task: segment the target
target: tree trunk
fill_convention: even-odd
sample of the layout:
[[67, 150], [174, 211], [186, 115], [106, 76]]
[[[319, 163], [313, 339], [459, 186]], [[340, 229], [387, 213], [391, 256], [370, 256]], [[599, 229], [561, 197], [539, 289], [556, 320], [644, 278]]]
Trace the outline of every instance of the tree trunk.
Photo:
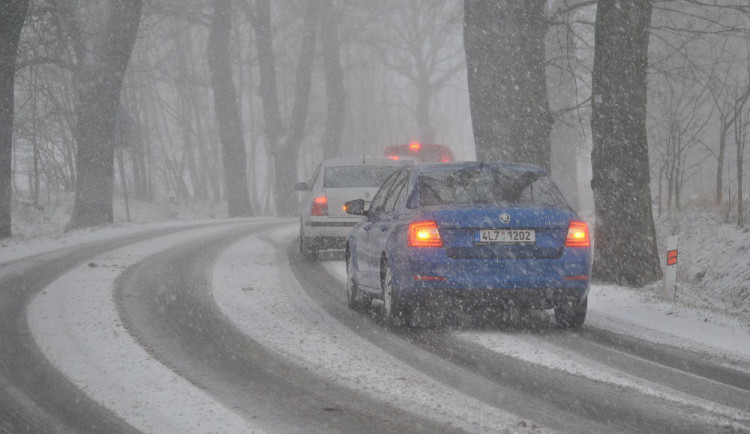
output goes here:
[[545, 11], [546, 0], [527, 0], [520, 2], [508, 2], [510, 15], [505, 21], [508, 44], [511, 50], [509, 83], [507, 87], [510, 118], [510, 145], [514, 150], [514, 160], [520, 162], [534, 164], [550, 171], [551, 135], [553, 121], [546, 88], [546, 74], [545, 37], [548, 27]]
[[84, 57], [74, 79], [79, 101], [76, 110], [78, 122], [76, 134], [78, 143], [76, 161], [77, 180], [74, 206], [68, 229], [87, 227], [113, 222], [112, 198], [113, 190], [115, 125], [120, 103], [120, 94], [123, 78], [126, 71], [139, 26], [142, 0], [108, 0], [106, 24], [99, 33], [93, 52]]
[[19, 41], [28, 7], [28, 0], [6, 0], [0, 8], [0, 239], [11, 237], [11, 212], [12, 190], [12, 146], [14, 111], [14, 96], [15, 66]]
[[332, 6], [332, 0], [322, 0], [321, 5], [322, 9], [320, 28], [325, 74], [327, 116], [322, 148], [325, 160], [339, 156], [345, 117], [345, 93], [343, 75], [340, 59], [340, 47], [337, 29], [339, 20], [333, 16], [336, 12]]
[[651, 201], [646, 126], [648, 45], [652, 5], [650, 0], [599, 0], [596, 18], [594, 68], [592, 77], [593, 91], [592, 131], [593, 137], [592, 165], [593, 175], [591, 183], [594, 194], [596, 221], [593, 278], [601, 281], [623, 285], [641, 286], [661, 278]]
[[467, 65], [467, 76], [470, 101], [470, 107], [476, 150], [477, 159], [488, 161], [511, 161], [512, 157], [507, 139], [510, 135], [508, 122], [509, 114], [506, 102], [506, 77], [509, 73], [507, 61], [510, 55], [500, 24], [505, 21], [506, 11], [503, 2], [492, 0], [464, 0], [464, 43]]
[[[263, 105], [264, 117], [264, 130], [266, 138], [266, 151], [270, 156], [280, 147], [280, 140], [284, 133], [280, 114], [276, 79], [275, 60], [272, 44], [272, 32], [270, 8], [269, 0], [257, 0], [256, 5], [253, 26], [255, 33], [255, 38], [259, 68], [260, 82], [260, 92]], [[275, 166], [270, 172], [275, 172], [283, 169]], [[276, 187], [269, 184], [268, 188], [277, 191]], [[277, 213], [279, 206], [277, 202]]]
[[293, 187], [297, 180], [297, 164], [302, 140], [305, 130], [311, 85], [312, 66], [314, 61], [317, 20], [317, 5], [315, 0], [308, 0], [303, 27], [303, 37], [295, 81], [294, 104], [289, 125], [289, 131], [282, 149], [277, 148], [273, 154], [276, 169], [275, 176], [275, 199], [278, 215], [295, 215], [297, 211], [297, 196]]
[[235, 89], [231, 75], [231, 61], [229, 47], [232, 14], [230, 0], [214, 0], [214, 12], [210, 32], [208, 46], [208, 55], [214, 98], [214, 108], [216, 113], [222, 147], [229, 217], [249, 216], [251, 213], [246, 174], [246, 154], [238, 103]]
[[551, 144], [550, 135], [553, 123], [547, 94], [545, 64], [545, 40], [548, 24], [545, 14], [545, 0], [535, 0], [519, 2], [500, 2], [493, 0], [464, 0], [464, 42], [467, 61], [470, 104], [478, 160], [510, 161], [534, 164], [549, 170]]
[[425, 143], [434, 143], [435, 137], [435, 130], [432, 124], [430, 114], [431, 101], [433, 96], [433, 92], [429, 83], [425, 81], [418, 82], [420, 83], [415, 83], [417, 88], [417, 93], [416, 118], [419, 131], [419, 140]]
[[721, 120], [719, 151], [717, 159], [718, 165], [716, 179], [716, 196], [715, 200], [717, 205], [720, 205], [723, 199], [723, 170], [726, 145], [726, 138], [728, 131], [725, 117], [722, 113]]
[[658, 215], [661, 216], [662, 214], [662, 202], [663, 198], [662, 194], [663, 188], [663, 177], [664, 167], [663, 164], [660, 168], [659, 172], [658, 187]]
[[744, 109], [744, 101], [740, 104], [739, 102], [735, 104], [735, 134], [736, 156], [738, 194], [737, 192], [738, 212], [737, 223], [738, 227], [744, 227], [744, 209], [743, 186], [743, 168], [744, 150], [747, 137], [746, 133], [747, 129], [746, 118], [742, 116]]

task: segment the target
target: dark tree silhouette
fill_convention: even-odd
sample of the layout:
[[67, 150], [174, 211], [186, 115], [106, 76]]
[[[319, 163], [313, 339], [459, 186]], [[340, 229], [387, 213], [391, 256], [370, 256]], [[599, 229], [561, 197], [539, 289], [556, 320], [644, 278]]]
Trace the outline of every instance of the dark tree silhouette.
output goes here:
[[20, 35], [28, 8], [28, 0], [9, 0], [0, 7], [0, 238], [11, 237], [12, 162], [12, 146], [14, 107], [14, 88], [16, 59]]
[[337, 11], [333, 8], [332, 0], [321, 0], [320, 35], [325, 73], [325, 80], [327, 116], [322, 146], [325, 160], [339, 156], [341, 140], [345, 118], [345, 94], [343, 74], [340, 59], [340, 46], [338, 34], [338, 22]]
[[76, 111], [78, 121], [76, 135], [77, 141], [75, 202], [68, 229], [87, 227], [113, 222], [112, 198], [113, 188], [115, 130], [117, 114], [120, 106], [120, 91], [137, 33], [141, 14], [142, 0], [109, 0], [107, 6], [107, 16], [105, 24], [96, 36], [92, 52], [83, 56], [76, 72], [74, 81], [79, 100]]
[[545, 67], [545, 37], [548, 27], [548, 21], [545, 15], [546, 0], [533, 0], [513, 2], [501, 2], [493, 0], [464, 0], [464, 41], [467, 63], [471, 113], [478, 159], [535, 164], [550, 170], [550, 134], [553, 122], [547, 94]]
[[275, 59], [272, 48], [272, 31], [270, 13], [270, 5], [268, 0], [257, 0], [254, 20], [261, 86], [261, 95], [264, 111], [265, 130], [267, 145], [274, 162], [274, 197], [277, 215], [294, 215], [297, 210], [297, 199], [293, 186], [297, 179], [297, 162], [306, 124], [311, 84], [312, 65], [314, 60], [318, 18], [317, 3], [313, 0], [308, 0], [302, 32], [303, 37], [300, 52], [295, 84], [294, 101], [287, 134], [282, 144], [283, 126], [279, 110], [275, 68]]
[[235, 87], [232, 81], [231, 60], [229, 48], [229, 44], [232, 20], [232, 9], [230, 0], [215, 0], [213, 17], [211, 25], [207, 50], [207, 56], [210, 68], [214, 99], [214, 106], [222, 148], [224, 171], [227, 195], [229, 217], [250, 216], [251, 212], [246, 172], [246, 152]]
[[647, 78], [649, 31], [652, 9], [651, 0], [599, 0], [595, 26], [595, 54], [593, 72], [593, 100], [592, 123], [593, 142], [592, 161], [593, 177], [591, 183], [594, 194], [596, 221], [593, 275], [596, 280], [623, 285], [641, 286], [661, 278], [651, 200], [646, 122], [647, 98]]

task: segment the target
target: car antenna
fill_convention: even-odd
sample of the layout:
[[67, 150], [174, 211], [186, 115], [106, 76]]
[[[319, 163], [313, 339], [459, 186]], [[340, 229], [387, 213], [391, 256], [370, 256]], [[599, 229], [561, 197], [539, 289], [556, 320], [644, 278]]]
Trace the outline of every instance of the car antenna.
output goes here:
[[365, 165], [365, 140], [363, 137], [362, 142], [362, 164]]

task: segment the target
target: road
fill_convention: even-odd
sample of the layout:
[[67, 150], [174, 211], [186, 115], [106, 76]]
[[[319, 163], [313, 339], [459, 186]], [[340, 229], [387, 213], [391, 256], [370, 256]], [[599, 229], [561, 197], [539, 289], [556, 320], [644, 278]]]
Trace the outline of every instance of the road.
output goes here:
[[[323, 255], [321, 261], [305, 261], [297, 255], [294, 220], [260, 219], [162, 229], [97, 241], [0, 264], [0, 342], [3, 352], [0, 374], [0, 432], [77, 432], [204, 431], [213, 426], [222, 431], [312, 432], [452, 432], [456, 431], [669, 432], [740, 432], [750, 430], [750, 364], [729, 364], [717, 354], [690, 351], [588, 325], [579, 332], [560, 330], [545, 312], [525, 319], [519, 324], [492, 327], [451, 322], [429, 328], [392, 328], [383, 324], [375, 311], [357, 312], [347, 309], [342, 278], [330, 269], [341, 261], [335, 253]], [[96, 305], [111, 304], [111, 319], [93, 321], [93, 327], [109, 338], [95, 339], [79, 331], [88, 308], [74, 297], [87, 297], [87, 284], [103, 298]], [[102, 353], [109, 346], [125, 351], [104, 362]], [[498, 351], [497, 343], [531, 351], [521, 353]], [[126, 365], [127, 357], [144, 359], [137, 366]], [[584, 366], [578, 374], [559, 366]], [[90, 276], [109, 276], [104, 284]], [[117, 363], [123, 363], [116, 372], [106, 370]]]

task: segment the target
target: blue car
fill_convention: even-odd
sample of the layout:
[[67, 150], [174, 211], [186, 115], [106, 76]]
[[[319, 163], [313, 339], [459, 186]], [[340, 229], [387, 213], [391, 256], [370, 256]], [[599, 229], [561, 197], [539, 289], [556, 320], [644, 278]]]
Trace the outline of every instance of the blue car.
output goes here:
[[590, 282], [591, 252], [588, 226], [567, 203], [557, 187], [541, 168], [526, 165], [472, 162], [411, 166], [397, 170], [381, 186], [366, 210], [364, 200], [359, 199], [346, 202], [346, 212], [366, 216], [351, 230], [346, 243], [347, 291], [349, 307], [359, 310], [372, 300], [382, 300], [382, 313], [387, 321], [397, 324], [408, 323], [410, 315], [418, 310], [453, 308], [465, 313], [501, 311], [508, 308], [529, 309], [554, 309], [556, 321], [564, 327], [579, 328], [585, 320]]

